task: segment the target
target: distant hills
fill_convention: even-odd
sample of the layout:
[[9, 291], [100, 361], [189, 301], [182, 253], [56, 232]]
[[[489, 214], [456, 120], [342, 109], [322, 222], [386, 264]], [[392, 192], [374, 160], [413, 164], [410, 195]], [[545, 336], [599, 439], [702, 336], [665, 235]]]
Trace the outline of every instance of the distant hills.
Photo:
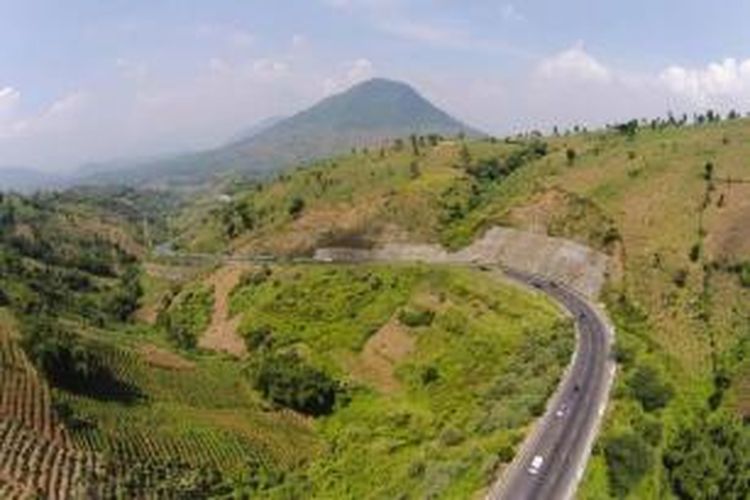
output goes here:
[[46, 188], [50, 189], [63, 186], [66, 182], [66, 178], [61, 175], [56, 175], [25, 167], [0, 167], [0, 191], [13, 191], [25, 193], [31, 192], [41, 188]]
[[241, 134], [233, 141], [222, 147], [206, 151], [181, 155], [165, 159], [146, 161], [85, 176], [81, 181], [102, 184], [116, 183], [161, 185], [200, 184], [221, 176], [263, 174], [306, 161], [348, 151], [353, 147], [371, 146], [388, 140], [413, 134], [438, 134], [449, 136], [463, 133], [469, 136], [483, 135], [479, 131], [461, 122], [435, 106], [407, 84], [385, 79], [373, 79], [357, 85], [343, 92], [324, 99], [310, 108], [284, 119], [272, 119]]

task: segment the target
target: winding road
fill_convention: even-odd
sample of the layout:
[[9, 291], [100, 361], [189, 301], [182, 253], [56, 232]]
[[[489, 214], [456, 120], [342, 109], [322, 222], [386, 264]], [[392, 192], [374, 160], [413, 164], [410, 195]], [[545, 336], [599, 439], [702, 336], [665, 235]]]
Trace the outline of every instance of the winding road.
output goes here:
[[615, 371], [611, 348], [613, 332], [598, 308], [573, 291], [544, 278], [505, 268], [505, 275], [517, 282], [540, 291], [553, 298], [574, 317], [577, 331], [577, 347], [572, 361], [557, 390], [548, 403], [546, 411], [525, 441], [515, 459], [489, 491], [487, 500], [566, 500], [572, 497], [581, 478], [606, 406]]
[[[513, 461], [489, 489], [486, 500], [567, 500], [572, 498], [583, 474], [589, 455], [606, 407], [615, 372], [615, 364], [612, 354], [613, 331], [600, 309], [574, 290], [547, 278], [500, 266], [506, 277], [526, 287], [548, 295], [570, 314], [576, 323], [577, 345], [573, 358], [555, 392], [548, 402], [545, 413], [535, 424]], [[310, 259], [278, 259], [272, 256], [249, 256], [177, 253], [163, 248], [156, 251], [158, 257], [231, 262], [247, 262], [264, 263], [273, 261], [326, 264], [335, 261]], [[454, 262], [460, 265], [476, 265], [472, 262]], [[353, 262], [345, 259], [336, 262]], [[360, 263], [367, 261], [356, 259]]]

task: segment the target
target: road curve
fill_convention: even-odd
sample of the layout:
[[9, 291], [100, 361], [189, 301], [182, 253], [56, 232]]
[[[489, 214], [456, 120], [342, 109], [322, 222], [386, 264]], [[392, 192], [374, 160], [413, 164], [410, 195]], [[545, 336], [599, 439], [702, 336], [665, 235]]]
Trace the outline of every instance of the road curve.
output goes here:
[[[546, 411], [523, 444], [514, 461], [492, 487], [487, 495], [487, 500], [565, 500], [572, 498], [583, 473], [589, 454], [606, 406], [615, 371], [612, 349], [613, 331], [599, 310], [575, 292], [545, 278], [504, 268], [506, 276], [517, 282], [545, 293], [567, 310], [575, 320], [577, 333], [577, 347], [573, 358], [556, 392], [548, 402]], [[529, 470], [535, 457], [542, 457], [542, 463], [535, 475]]]
[[[501, 266], [506, 277], [525, 286], [546, 294], [568, 311], [576, 323], [577, 344], [574, 356], [554, 395], [548, 401], [546, 410], [522, 445], [514, 460], [491, 487], [486, 500], [567, 500], [572, 498], [583, 473], [608, 400], [616, 366], [612, 354], [613, 331], [599, 309], [573, 290], [545, 277], [526, 273]], [[156, 252], [158, 257], [231, 262], [286, 262], [326, 264], [334, 261], [304, 258], [298, 259], [282, 259], [272, 256], [248, 256], [178, 253], [168, 249]], [[537, 474], [530, 474], [529, 469], [534, 457], [542, 457], [543, 461]], [[474, 265], [470, 262], [454, 262], [460, 265]], [[355, 260], [361, 264], [367, 260]]]

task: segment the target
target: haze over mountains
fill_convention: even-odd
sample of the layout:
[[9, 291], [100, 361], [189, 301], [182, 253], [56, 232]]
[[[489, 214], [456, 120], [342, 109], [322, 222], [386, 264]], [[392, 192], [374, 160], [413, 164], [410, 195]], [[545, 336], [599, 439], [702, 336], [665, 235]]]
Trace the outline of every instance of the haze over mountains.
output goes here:
[[[353, 147], [373, 146], [395, 138], [416, 134], [437, 134], [450, 136], [462, 133], [473, 137], [482, 133], [454, 118], [431, 103], [410, 86], [404, 83], [383, 79], [373, 79], [354, 86], [348, 90], [324, 99], [315, 105], [288, 118], [270, 118], [238, 134], [236, 138], [224, 146], [211, 150], [156, 159], [88, 165], [64, 181], [69, 184], [194, 185], [204, 183], [219, 176], [234, 175], [260, 175], [306, 161], [349, 151]], [[15, 169], [7, 176], [0, 169], [0, 188], [27, 189], [35, 187], [54, 187], [64, 183], [62, 179], [21, 175], [23, 170]]]

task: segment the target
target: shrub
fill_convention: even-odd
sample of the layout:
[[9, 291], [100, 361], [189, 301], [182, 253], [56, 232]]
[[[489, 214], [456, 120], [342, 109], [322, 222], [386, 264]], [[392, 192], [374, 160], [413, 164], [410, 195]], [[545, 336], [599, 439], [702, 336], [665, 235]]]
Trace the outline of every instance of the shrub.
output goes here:
[[237, 288], [240, 288], [248, 286], [256, 286], [264, 283], [271, 276], [272, 272], [270, 268], [264, 265], [260, 270], [246, 271], [241, 276]]
[[272, 333], [270, 328], [265, 326], [251, 328], [244, 336], [246, 345], [250, 351], [271, 347], [273, 342]]
[[420, 375], [420, 379], [422, 384], [426, 386], [435, 382], [439, 380], [440, 376], [438, 369], [434, 365], [430, 365], [423, 368]]
[[690, 499], [745, 499], [750, 489], [750, 436], [737, 419], [721, 411], [707, 419], [703, 418], [697, 422], [685, 424], [679, 430], [664, 454], [663, 462], [667, 470], [667, 474], [672, 491], [676, 497]]
[[410, 327], [430, 326], [434, 318], [434, 312], [427, 309], [416, 309], [408, 308], [400, 311], [398, 317], [399, 321], [403, 324]]
[[288, 211], [290, 215], [294, 218], [299, 217], [303, 211], [305, 207], [305, 201], [299, 197], [294, 197], [291, 202]]
[[663, 381], [661, 376], [654, 366], [642, 365], [636, 369], [632, 376], [628, 380], [628, 385], [633, 395], [641, 404], [646, 411], [653, 411], [662, 408], [667, 405], [674, 395], [674, 391], [670, 384]]
[[685, 269], [678, 269], [674, 274], [672, 280], [675, 285], [680, 288], [684, 288], [687, 283], [688, 275], [688, 271]]
[[566, 153], [567, 164], [572, 165], [575, 163], [576, 157], [576, 153], [575, 149], [571, 148], [567, 148]]
[[695, 243], [691, 248], [689, 253], [689, 257], [692, 262], [696, 262], [699, 260], [701, 253], [701, 244], [699, 243]]
[[338, 391], [338, 383], [325, 373], [308, 365], [298, 355], [291, 353], [275, 353], [261, 357], [255, 370], [253, 380], [254, 387], [262, 393], [264, 397], [282, 406], [313, 416], [329, 414], [333, 411]]
[[746, 288], [750, 288], [750, 262], [746, 262], [735, 266], [735, 271], [739, 277], [741, 285]]
[[712, 180], [713, 176], [714, 168], [714, 164], [710, 161], [705, 164], [704, 168], [704, 172], [703, 176], [706, 181], [708, 181]]
[[166, 310], [161, 312], [157, 319], [157, 324], [163, 328], [169, 341], [183, 349], [195, 349], [198, 337], [209, 325], [211, 316], [211, 309], [213, 305], [213, 290], [210, 286], [186, 290], [178, 294]]
[[652, 467], [653, 459], [652, 452], [646, 443], [639, 435], [629, 432], [608, 438], [604, 445], [604, 454], [608, 469], [608, 473], [611, 490], [617, 496], [621, 498], [626, 496], [648, 471]]

